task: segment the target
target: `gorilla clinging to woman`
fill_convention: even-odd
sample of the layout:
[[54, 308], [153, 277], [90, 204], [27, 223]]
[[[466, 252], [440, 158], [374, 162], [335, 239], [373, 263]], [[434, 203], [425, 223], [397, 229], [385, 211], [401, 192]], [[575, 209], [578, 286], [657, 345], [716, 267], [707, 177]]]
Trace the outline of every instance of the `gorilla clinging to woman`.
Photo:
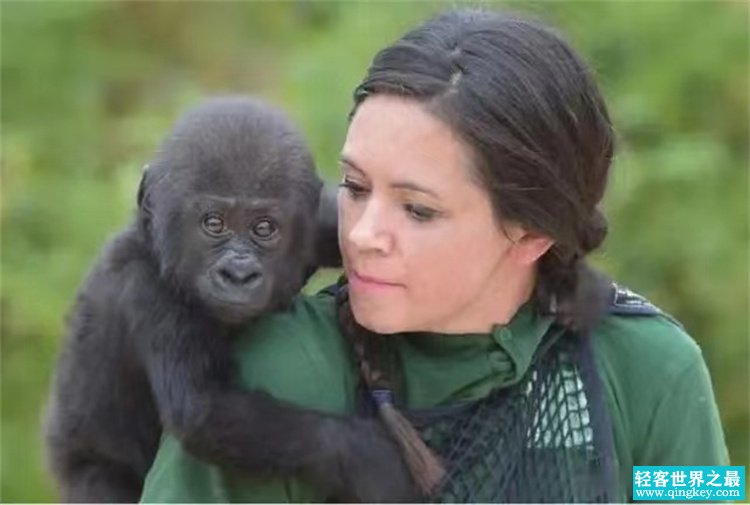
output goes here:
[[335, 204], [315, 174], [313, 161], [300, 134], [280, 111], [255, 99], [230, 97], [207, 100], [181, 118], [146, 168], [138, 194], [136, 219], [108, 243], [79, 291], [57, 367], [46, 420], [45, 437], [51, 468], [59, 485], [62, 500], [74, 502], [130, 502], [139, 500], [144, 478], [154, 458], [162, 430], [171, 431], [194, 456], [252, 475], [304, 475], [331, 495], [346, 501], [403, 501], [413, 498], [413, 485], [396, 446], [376, 420], [338, 417], [295, 407], [258, 390], [244, 390], [235, 383], [231, 358], [232, 333], [256, 316], [287, 306], [318, 265], [337, 265]]

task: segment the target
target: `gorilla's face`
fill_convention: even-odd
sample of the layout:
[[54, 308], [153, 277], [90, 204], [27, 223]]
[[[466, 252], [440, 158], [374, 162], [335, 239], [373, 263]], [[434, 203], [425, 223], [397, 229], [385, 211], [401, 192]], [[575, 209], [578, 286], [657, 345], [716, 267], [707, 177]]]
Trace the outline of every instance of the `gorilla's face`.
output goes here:
[[181, 201], [179, 210], [168, 214], [171, 218], [158, 224], [161, 229], [162, 255], [167, 271], [177, 284], [212, 315], [227, 324], [239, 324], [275, 306], [278, 300], [289, 300], [302, 286], [311, 263], [311, 234], [304, 231], [313, 227], [314, 212], [304, 213], [294, 202], [263, 198], [242, 198], [200, 194], [194, 201]]
[[260, 313], [289, 302], [302, 286], [314, 263], [316, 223], [321, 182], [315, 174], [314, 163], [302, 137], [280, 111], [251, 100], [227, 98], [207, 102], [185, 115], [159, 149], [144, 175], [138, 197], [141, 220], [167, 285], [180, 296], [195, 302], [225, 323], [238, 324]]
[[203, 252], [197, 260], [204, 264], [196, 270], [197, 276], [194, 280], [198, 296], [219, 318], [228, 322], [239, 322], [257, 314], [270, 304], [275, 282], [273, 259], [285, 253], [285, 223], [281, 214], [268, 202], [241, 203], [214, 198], [199, 205], [196, 227], [203, 243]]

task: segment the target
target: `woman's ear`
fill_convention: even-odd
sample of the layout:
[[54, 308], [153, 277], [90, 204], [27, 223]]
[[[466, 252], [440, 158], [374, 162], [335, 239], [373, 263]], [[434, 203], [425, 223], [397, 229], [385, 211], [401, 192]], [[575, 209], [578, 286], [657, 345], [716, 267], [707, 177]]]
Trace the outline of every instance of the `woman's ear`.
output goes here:
[[539, 260], [554, 244], [554, 240], [544, 234], [528, 231], [517, 226], [514, 230], [510, 230], [509, 236], [513, 242], [511, 253], [519, 264], [526, 265], [531, 265]]

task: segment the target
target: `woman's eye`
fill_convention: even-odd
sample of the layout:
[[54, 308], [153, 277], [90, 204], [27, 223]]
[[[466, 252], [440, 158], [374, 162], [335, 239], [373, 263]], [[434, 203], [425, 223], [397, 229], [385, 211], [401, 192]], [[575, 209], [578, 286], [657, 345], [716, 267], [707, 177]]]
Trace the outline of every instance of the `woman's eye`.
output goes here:
[[346, 189], [349, 194], [350, 198], [357, 199], [363, 197], [367, 193], [367, 189], [363, 186], [352, 181], [346, 179], [338, 186]]
[[224, 232], [226, 229], [224, 220], [220, 216], [216, 215], [209, 215], [204, 218], [202, 224], [204, 230], [210, 234], [214, 235], [218, 235]]
[[258, 221], [253, 225], [252, 230], [253, 234], [257, 237], [263, 239], [269, 239], [275, 236], [278, 229], [274, 222], [269, 219], [265, 218]]
[[421, 205], [415, 204], [405, 204], [404, 208], [411, 218], [419, 222], [426, 222], [432, 220], [438, 213], [438, 212], [430, 208]]

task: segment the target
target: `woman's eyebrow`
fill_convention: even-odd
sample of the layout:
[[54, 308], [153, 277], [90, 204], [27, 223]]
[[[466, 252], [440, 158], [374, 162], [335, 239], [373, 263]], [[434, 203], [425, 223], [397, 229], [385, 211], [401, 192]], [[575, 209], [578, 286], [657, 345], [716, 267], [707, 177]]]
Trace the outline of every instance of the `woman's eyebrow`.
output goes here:
[[340, 156], [340, 162], [343, 164], [347, 165], [352, 169], [361, 173], [366, 176], [366, 173], [349, 157], [345, 154], [343, 152]]
[[396, 181], [398, 182], [391, 183], [389, 187], [396, 189], [403, 189], [427, 194], [435, 198], [440, 198], [438, 194], [431, 190], [413, 182], [409, 181]]
[[[389, 184], [389, 187], [396, 189], [406, 190], [424, 193], [436, 198], [440, 198], [437, 193], [421, 185], [411, 181], [396, 181]], [[350, 158], [343, 153], [340, 157], [341, 163], [346, 165], [351, 169], [365, 176], [368, 174], [363, 170]]]

